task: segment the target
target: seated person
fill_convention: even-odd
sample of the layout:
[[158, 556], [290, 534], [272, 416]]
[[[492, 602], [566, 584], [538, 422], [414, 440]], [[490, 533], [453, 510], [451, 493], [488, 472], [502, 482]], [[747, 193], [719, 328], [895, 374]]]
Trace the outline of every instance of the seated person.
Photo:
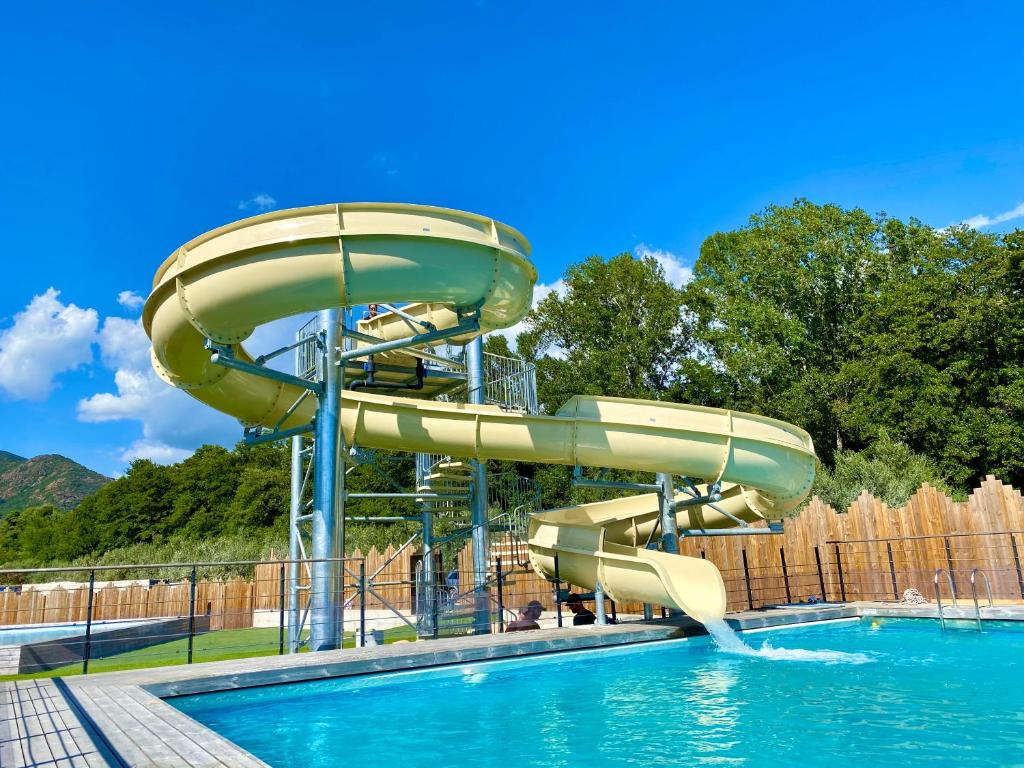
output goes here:
[[544, 609], [543, 605], [538, 600], [532, 600], [527, 606], [530, 610], [530, 616], [534, 622], [538, 623], [543, 613]]
[[596, 620], [595, 614], [583, 605], [581, 597], [578, 594], [572, 593], [566, 599], [565, 604], [574, 615], [573, 622], [573, 626], [589, 625], [593, 625]]
[[537, 621], [540, 617], [543, 607], [538, 601], [531, 601], [529, 604], [519, 609], [517, 619], [509, 623], [506, 627], [505, 632], [524, 631], [540, 629], [540, 625]]

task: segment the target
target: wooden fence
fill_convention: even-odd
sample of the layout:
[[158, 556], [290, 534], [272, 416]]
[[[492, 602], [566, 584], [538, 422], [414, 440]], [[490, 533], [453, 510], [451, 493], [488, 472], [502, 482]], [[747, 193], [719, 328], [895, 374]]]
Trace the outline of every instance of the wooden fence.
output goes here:
[[[1017, 491], [990, 476], [963, 502], [956, 502], [926, 484], [902, 508], [892, 509], [865, 492], [842, 514], [816, 498], [786, 523], [783, 535], [683, 539], [680, 554], [709, 559], [723, 572], [731, 610], [810, 598], [893, 599], [910, 587], [930, 596], [935, 568], [950, 568], [962, 596], [972, 567], [987, 571], [997, 598], [1008, 600], [1024, 599], [1021, 559], [1024, 555], [1024, 497]], [[280, 562], [269, 562], [255, 567], [253, 579], [197, 581], [196, 613], [211, 615], [211, 629], [252, 627], [254, 611], [280, 609]], [[189, 582], [98, 587], [94, 597], [94, 619], [101, 620], [187, 616], [189, 607]], [[0, 592], [0, 625], [85, 621], [89, 589], [84, 585], [40, 591], [27, 584], [21, 592]], [[385, 602], [402, 610], [412, 610], [418, 547], [353, 552], [351, 558], [361, 558], [379, 596], [368, 595], [368, 608], [383, 608]], [[505, 604], [512, 607], [535, 599], [552, 609], [552, 585], [530, 571], [515, 573], [504, 586]], [[463, 591], [472, 583], [472, 550], [469, 544], [458, 553], [457, 563], [440, 563], [440, 577], [456, 566]], [[352, 597], [357, 579], [347, 576], [346, 597]], [[640, 605], [617, 606], [621, 612], [639, 613]], [[351, 559], [347, 564], [354, 571], [359, 565]]]
[[[135, 584], [127, 586], [106, 585], [95, 590], [93, 601], [93, 617], [94, 621], [188, 616], [190, 600], [190, 584], [186, 581], [177, 583]], [[85, 621], [87, 617], [88, 585], [84, 584], [72, 588], [60, 587], [43, 590], [27, 585], [20, 592], [10, 591], [0, 592], [0, 625], [30, 624]], [[252, 582], [239, 577], [232, 580], [201, 580], [196, 582], [196, 613], [210, 616], [210, 629], [230, 629], [252, 627], [254, 589]]]
[[[991, 579], [996, 599], [1024, 600], [1024, 581], [1021, 577], [1021, 562], [1024, 557], [1024, 500], [1020, 492], [990, 476], [962, 503], [925, 484], [903, 507], [894, 509], [865, 492], [842, 514], [815, 497], [797, 516], [786, 520], [783, 534], [772, 536], [686, 538], [681, 541], [680, 553], [709, 559], [721, 570], [727, 591], [729, 610], [805, 600], [811, 596], [839, 600], [843, 591], [849, 600], [892, 600], [910, 587], [931, 598], [933, 573], [940, 567], [952, 569], [959, 594], [970, 594], [967, 583], [972, 567], [984, 569]], [[539, 599], [549, 608], [550, 585], [532, 573], [514, 576], [514, 585], [508, 592], [514, 599]], [[642, 606], [632, 604], [617, 606], [621, 612], [638, 613]]]

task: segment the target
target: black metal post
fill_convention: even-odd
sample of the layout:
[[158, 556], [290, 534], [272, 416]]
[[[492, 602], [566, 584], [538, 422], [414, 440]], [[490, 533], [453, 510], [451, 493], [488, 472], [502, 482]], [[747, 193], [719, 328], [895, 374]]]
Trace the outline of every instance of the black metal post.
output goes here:
[[837, 566], [840, 590], [841, 601], [846, 602], [847, 598], [841, 558], [840, 548], [837, 543], [835, 546], [835, 555]]
[[193, 663], [193, 654], [195, 627], [196, 586], [196, 565], [193, 565], [190, 573], [190, 592], [189, 615], [189, 625], [187, 651], [187, 664]]
[[617, 623], [617, 611], [616, 604], [614, 600], [610, 600], [611, 614], [612, 623]]
[[827, 594], [821, 557], [819, 548], [816, 544], [814, 551], [815, 556], [822, 601], [828, 602]]
[[753, 611], [753, 600], [752, 591], [748, 561], [746, 550], [742, 548], [742, 559], [745, 577], [746, 588], [748, 600], [748, 608]]
[[504, 633], [505, 629], [503, 595], [503, 579], [501, 563], [501, 559], [499, 555], [496, 559], [497, 590], [499, 621], [499, 633]]
[[280, 563], [279, 576], [279, 655], [283, 655], [285, 646], [285, 565], [283, 561]]
[[87, 604], [86, 627], [83, 654], [83, 665], [82, 674], [88, 674], [89, 663], [91, 656], [91, 636], [93, 615], [94, 597], [95, 571], [90, 571]]
[[893, 590], [894, 599], [898, 601], [899, 600], [899, 596], [896, 573], [891, 542], [886, 542], [889, 564], [892, 588]]
[[785, 589], [786, 599], [786, 603], [791, 603], [792, 599], [791, 592], [784, 547], [780, 547], [780, 557]]
[[1011, 545], [1013, 554], [1019, 588], [1022, 599], [1024, 599], [1024, 576], [1022, 573], [1021, 563], [1015, 536], [1010, 534]]
[[563, 622], [561, 602], [561, 583], [559, 571], [559, 561], [557, 552], [554, 557], [554, 567], [556, 583], [555, 599], [556, 607], [557, 625], [560, 629], [563, 625]]
[[954, 566], [951, 551], [951, 547], [949, 538], [945, 536], [944, 540], [947, 563], [948, 570], [953, 589], [955, 594], [956, 588], [956, 580], [954, 570]]
[[366, 616], [365, 612], [366, 604], [366, 582], [365, 561], [360, 561], [359, 572], [359, 590], [360, 602], [359, 623], [360, 647], [365, 647], [366, 643]]

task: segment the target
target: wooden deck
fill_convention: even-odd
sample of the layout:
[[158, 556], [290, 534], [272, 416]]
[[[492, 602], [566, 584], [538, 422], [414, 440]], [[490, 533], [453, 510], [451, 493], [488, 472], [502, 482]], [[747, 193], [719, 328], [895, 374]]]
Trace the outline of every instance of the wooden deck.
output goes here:
[[51, 680], [28, 680], [0, 684], [0, 765], [4, 768], [50, 767], [59, 768], [103, 768], [109, 765], [108, 759], [98, 748], [56, 683]]

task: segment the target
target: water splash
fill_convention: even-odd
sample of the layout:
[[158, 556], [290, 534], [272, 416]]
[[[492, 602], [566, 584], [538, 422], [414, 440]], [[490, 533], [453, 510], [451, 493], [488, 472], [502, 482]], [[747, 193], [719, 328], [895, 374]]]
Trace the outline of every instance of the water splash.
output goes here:
[[867, 654], [825, 650], [788, 649], [781, 647], [775, 648], [766, 640], [759, 650], [746, 645], [743, 641], [723, 619], [706, 620], [705, 625], [720, 650], [729, 654], [774, 660], [797, 661], [809, 661], [831, 663], [864, 664], [873, 660]]

